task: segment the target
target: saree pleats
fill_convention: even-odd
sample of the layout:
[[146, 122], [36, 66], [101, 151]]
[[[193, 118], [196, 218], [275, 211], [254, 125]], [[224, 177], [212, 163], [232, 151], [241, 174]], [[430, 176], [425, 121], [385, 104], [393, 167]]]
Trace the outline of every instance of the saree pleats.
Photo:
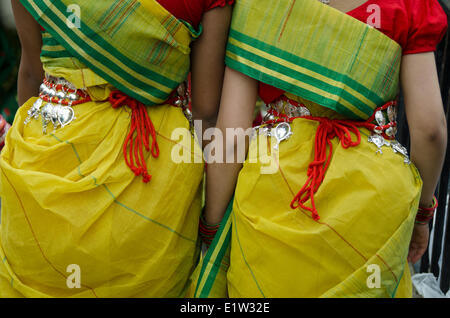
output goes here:
[[[32, 99], [20, 108], [0, 159], [2, 209], [0, 263], [0, 296], [55, 297], [183, 297], [188, 278], [198, 258], [197, 232], [201, 201], [203, 164], [174, 163], [172, 159], [172, 147], [180, 141], [171, 139], [172, 130], [177, 127], [189, 129], [189, 124], [180, 109], [165, 104], [147, 109], [157, 129], [160, 157], [156, 159], [148, 155], [147, 162], [153, 177], [150, 183], [145, 184], [130, 171], [123, 161], [122, 145], [129, 126], [129, 111], [113, 109], [109, 102], [90, 102], [74, 106], [77, 118], [71, 125], [43, 136], [41, 122], [35, 121], [23, 126], [27, 109], [36, 99]], [[81, 289], [69, 289], [66, 281], [71, 272], [66, 269], [72, 264], [78, 265], [81, 273]], [[194, 148], [199, 146], [192, 140], [186, 140], [184, 147], [194, 163]]]
[[[293, 124], [293, 136], [280, 146], [279, 158], [273, 156], [278, 172], [268, 175], [261, 175], [261, 164], [246, 162], [239, 176], [231, 217], [232, 225], [230, 267], [227, 276], [229, 297], [388, 297], [411, 295], [411, 284], [398, 288], [401, 280], [410, 281], [406, 258], [421, 187], [421, 180], [415, 167], [404, 164], [402, 155], [388, 149], [381, 154], [376, 154], [377, 148], [367, 141], [367, 130], [360, 146], [344, 150], [336, 141], [332, 142], [335, 150], [325, 178], [315, 196], [316, 207], [321, 213], [321, 220], [315, 221], [302, 209], [292, 210], [289, 206], [293, 196], [302, 187], [314, 149], [314, 136], [318, 123], [303, 119], [296, 119]], [[373, 273], [372, 268], [379, 269], [381, 285], [377, 288], [369, 288], [367, 282]], [[250, 154], [256, 153], [256, 140], [250, 147]], [[261, 144], [268, 143], [264, 139]]]
[[274, 140], [261, 135], [250, 144], [249, 155], [240, 173], [234, 199], [225, 216], [218, 234], [195, 273], [196, 285], [194, 297], [276, 297], [344, 297], [356, 297], [371, 298], [412, 297], [412, 283], [406, 258], [420, 196], [422, 181], [415, 166], [405, 164], [403, 156], [388, 148], [381, 154], [377, 152], [377, 147], [367, 141], [369, 133], [365, 128], [360, 131], [364, 139], [358, 147], [343, 149], [336, 140], [332, 143], [335, 150], [328, 172], [315, 197], [317, 208], [321, 214], [321, 220], [315, 221], [307, 211], [290, 209], [290, 202], [307, 177], [306, 172], [314, 153], [314, 136], [318, 123], [305, 119], [296, 119], [293, 123], [293, 137], [281, 144], [279, 153], [272, 153], [270, 174], [260, 172], [267, 171], [268, 161], [260, 157], [262, 147], [266, 145], [269, 149]]

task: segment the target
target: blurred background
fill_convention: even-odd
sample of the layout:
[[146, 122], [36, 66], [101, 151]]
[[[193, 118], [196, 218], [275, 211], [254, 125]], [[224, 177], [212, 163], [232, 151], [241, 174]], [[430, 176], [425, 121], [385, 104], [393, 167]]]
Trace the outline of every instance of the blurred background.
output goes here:
[[17, 76], [20, 57], [20, 47], [16, 32], [12, 13], [10, 0], [0, 0], [0, 114], [10, 123], [12, 123], [17, 107]]

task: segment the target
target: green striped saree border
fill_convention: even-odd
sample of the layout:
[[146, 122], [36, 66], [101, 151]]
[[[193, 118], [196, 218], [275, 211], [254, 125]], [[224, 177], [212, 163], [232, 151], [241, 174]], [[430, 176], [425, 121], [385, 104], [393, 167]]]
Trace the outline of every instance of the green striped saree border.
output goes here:
[[74, 56], [67, 50], [47, 32], [46, 31], [42, 33], [42, 42], [41, 57], [62, 58], [68, 58]]
[[232, 198], [228, 206], [225, 214], [223, 218], [219, 229], [201, 264], [201, 269], [194, 295], [197, 298], [208, 298], [213, 289], [216, 278], [219, 274], [222, 264], [222, 262], [230, 249], [232, 220], [231, 215], [233, 207], [234, 198]]
[[[398, 93], [398, 86], [401, 50], [399, 45], [381, 32], [341, 12], [313, 1], [301, 0], [290, 0], [291, 5], [279, 6], [271, 11], [263, 6], [276, 6], [268, 0], [259, 1], [253, 0], [242, 0], [235, 5], [227, 49], [226, 60], [227, 66], [258, 80], [334, 110], [353, 119], [366, 119], [371, 116], [375, 108], [396, 97]], [[299, 12], [301, 8], [313, 8], [311, 15], [317, 14], [317, 19], [323, 23], [324, 16], [340, 19], [335, 25], [339, 25], [341, 21], [346, 23], [343, 30], [336, 26], [326, 33], [329, 38], [315, 38], [313, 23], [316, 16], [311, 22], [292, 19], [294, 9]], [[355, 51], [343, 53], [340, 51], [342, 63], [331, 62], [326, 58], [310, 58], [315, 50], [332, 51], [336, 40], [333, 40], [335, 33], [337, 38], [344, 38]], [[285, 42], [289, 36], [284, 27], [290, 23], [291, 39], [299, 36], [298, 47]], [[372, 57], [380, 66], [368, 67], [361, 57]], [[355, 28], [357, 43], [350, 37], [343, 36], [348, 30], [349, 26]], [[273, 31], [264, 24], [271, 24], [277, 25], [281, 23], [279, 30]], [[305, 17], [307, 13], [298, 13], [296, 18]], [[308, 32], [312, 33], [309, 39], [303, 41], [302, 36], [307, 38]], [[286, 8], [291, 10], [284, 14]], [[270, 33], [260, 32], [264, 29]], [[356, 77], [351, 74], [361, 74]], [[288, 49], [289, 45], [295, 49]], [[362, 74], [360, 69], [366, 70]], [[305, 30], [304, 34], [299, 30]]]
[[[246, 35], [236, 30], [231, 29], [229, 34], [230, 38], [234, 38], [238, 41], [267, 52], [274, 56], [295, 64], [309, 69], [328, 78], [338, 81], [342, 78], [351, 88], [357, 91], [377, 105], [383, 103], [382, 99], [369, 89], [344, 74], [340, 74], [326, 67], [307, 60], [301, 57]], [[320, 87], [333, 94], [342, 94], [342, 97], [356, 105], [364, 113], [369, 116], [373, 113], [373, 109], [346, 91], [340, 88], [321, 80], [299, 72], [282, 65], [272, 60], [259, 56], [254, 53], [232, 44], [229, 42], [227, 46], [227, 51], [251, 60], [258, 64], [263, 65], [271, 69], [278, 70], [282, 73], [292, 78], [315, 86]], [[318, 100], [322, 99], [321, 103], [325, 103], [330, 106], [334, 104], [334, 100], [319, 96], [313, 92], [309, 92], [291, 83], [283, 81], [277, 78], [270, 78], [271, 76], [262, 72], [259, 74], [267, 81], [276, 86], [297, 95], [302, 94], [307, 94], [314, 100]], [[227, 61], [230, 65], [238, 67], [239, 61], [227, 56]], [[338, 104], [339, 109], [344, 107]], [[243, 70], [245, 65], [242, 65]]]

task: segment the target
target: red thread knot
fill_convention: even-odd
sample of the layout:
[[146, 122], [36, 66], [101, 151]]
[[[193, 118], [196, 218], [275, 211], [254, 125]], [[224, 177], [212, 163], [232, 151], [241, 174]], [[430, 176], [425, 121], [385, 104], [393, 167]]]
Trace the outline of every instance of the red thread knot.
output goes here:
[[[324, 179], [327, 170], [330, 164], [333, 150], [331, 139], [338, 137], [343, 148], [347, 148], [359, 145], [361, 141], [361, 136], [358, 127], [367, 125], [363, 122], [359, 122], [348, 120], [334, 120], [322, 117], [314, 117], [308, 116], [308, 119], [319, 121], [319, 125], [317, 129], [315, 139], [314, 160], [309, 164], [307, 173], [308, 179], [298, 193], [293, 199], [290, 206], [293, 210], [299, 207], [311, 212], [313, 220], [319, 221], [320, 217], [315, 204], [314, 195], [318, 190]], [[358, 138], [353, 142], [351, 132]], [[311, 207], [305, 205], [306, 201], [311, 201]]]
[[[142, 175], [144, 184], [151, 180], [151, 176], [148, 172], [146, 161], [143, 151], [143, 148], [151, 152], [151, 155], [156, 159], [159, 155], [159, 148], [156, 139], [156, 131], [152, 122], [148, 114], [146, 106], [142, 103], [132, 98], [120, 91], [111, 91], [108, 99], [114, 109], [124, 106], [128, 106], [132, 111], [130, 129], [123, 146], [123, 152], [126, 164], [133, 171], [136, 176]], [[152, 138], [151, 148], [150, 146], [150, 135]]]

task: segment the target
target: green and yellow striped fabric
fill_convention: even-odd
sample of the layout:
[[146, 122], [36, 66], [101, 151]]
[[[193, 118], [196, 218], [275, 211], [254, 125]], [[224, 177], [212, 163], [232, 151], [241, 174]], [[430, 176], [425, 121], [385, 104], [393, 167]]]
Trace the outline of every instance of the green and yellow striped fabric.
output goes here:
[[47, 31], [43, 33], [43, 45], [42, 56], [56, 58], [74, 57], [118, 89], [147, 105], [161, 104], [180, 83], [185, 80], [190, 68], [190, 42], [200, 35], [187, 23], [177, 19], [155, 0], [122, 0], [100, 1], [78, 0], [21, 0], [22, 3], [42, 27]]
[[74, 56], [60, 44], [59, 43], [56, 39], [52, 37], [50, 33], [46, 31], [42, 32], [42, 42], [41, 57], [56, 58], [70, 58]]
[[193, 297], [198, 298], [224, 298], [228, 297], [227, 292], [227, 284], [226, 275], [230, 262], [230, 252], [231, 230], [232, 222], [231, 217], [234, 199], [232, 199], [223, 218], [220, 226], [210, 247], [198, 266], [193, 279], [195, 290]]
[[286, 0], [282, 1], [262, 0], [238, 0], [235, 5], [227, 50], [226, 61], [228, 66], [258, 80], [332, 109], [353, 119], [368, 119], [376, 107], [396, 97], [398, 93], [399, 74], [402, 51], [398, 44], [377, 30], [333, 8], [322, 4], [316, 0]]

